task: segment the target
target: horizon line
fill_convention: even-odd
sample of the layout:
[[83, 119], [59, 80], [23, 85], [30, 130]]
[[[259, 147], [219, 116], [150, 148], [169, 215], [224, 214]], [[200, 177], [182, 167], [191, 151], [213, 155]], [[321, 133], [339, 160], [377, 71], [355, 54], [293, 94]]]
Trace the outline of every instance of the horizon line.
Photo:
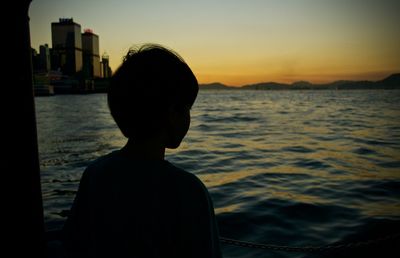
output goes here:
[[361, 79], [357, 80], [358, 79], [349, 80], [343, 79], [333, 80], [326, 82], [313, 82], [306, 80], [297, 80], [289, 83], [285, 82], [273, 81], [272, 80], [268, 81], [261, 81], [257, 82], [238, 85], [233, 85], [222, 83], [224, 82], [216, 81], [208, 83], [199, 83], [199, 86], [203, 86], [215, 84], [219, 84], [228, 87], [241, 87], [266, 83], [273, 83], [285, 85], [292, 85], [298, 83], [308, 83], [312, 85], [324, 85], [331, 84], [337, 82], [376, 82], [381, 81], [391, 76], [396, 75], [400, 75], [400, 71], [396, 72], [390, 73], [389, 74], [385, 76], [380, 79], [376, 80]]

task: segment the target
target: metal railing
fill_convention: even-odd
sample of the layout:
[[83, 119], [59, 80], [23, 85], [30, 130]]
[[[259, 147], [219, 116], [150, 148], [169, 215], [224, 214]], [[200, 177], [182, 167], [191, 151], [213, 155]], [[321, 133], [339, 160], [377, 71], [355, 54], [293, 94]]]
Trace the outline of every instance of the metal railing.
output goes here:
[[337, 244], [318, 246], [296, 246], [276, 245], [257, 243], [250, 242], [233, 239], [222, 237], [220, 237], [220, 241], [225, 244], [232, 245], [240, 247], [262, 249], [275, 251], [298, 252], [308, 253], [325, 252], [337, 250], [341, 250], [355, 248], [360, 248], [398, 239], [400, 240], [400, 233], [395, 234], [386, 236], [370, 240], [350, 242], [349, 243]]

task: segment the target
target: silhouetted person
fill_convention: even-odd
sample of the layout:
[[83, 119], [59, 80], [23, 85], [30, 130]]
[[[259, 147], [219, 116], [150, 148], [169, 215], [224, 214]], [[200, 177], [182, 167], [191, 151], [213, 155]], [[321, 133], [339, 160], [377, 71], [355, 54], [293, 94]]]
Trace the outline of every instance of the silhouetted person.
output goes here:
[[181, 257], [190, 258], [194, 257], [207, 258], [221, 257], [218, 232], [212, 202], [206, 188], [196, 176], [181, 169], [164, 160], [165, 148], [177, 148], [186, 134], [190, 124], [190, 109], [196, 98], [198, 91], [198, 83], [189, 66], [174, 52], [158, 45], [145, 45], [137, 50], [130, 50], [121, 65], [112, 77], [108, 94], [108, 104], [112, 115], [123, 134], [128, 140], [125, 146], [121, 149], [99, 158], [87, 167], [82, 176], [77, 194], [69, 216], [64, 227], [65, 245], [69, 257], [141, 257], [145, 258], [160, 257], [168, 258]]

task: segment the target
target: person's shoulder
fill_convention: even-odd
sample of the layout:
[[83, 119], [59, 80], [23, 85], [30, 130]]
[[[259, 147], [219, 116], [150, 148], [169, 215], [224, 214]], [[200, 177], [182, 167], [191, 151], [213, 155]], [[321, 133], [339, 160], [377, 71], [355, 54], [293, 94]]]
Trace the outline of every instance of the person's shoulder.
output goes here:
[[188, 217], [193, 216], [189, 214], [206, 212], [208, 213], [212, 212], [213, 206], [211, 198], [207, 188], [204, 184], [196, 175], [170, 164], [170, 169], [172, 169], [175, 175], [172, 180], [175, 181], [174, 184], [178, 193], [177, 197], [184, 208], [184, 209]]
[[178, 177], [179, 180], [183, 180], [197, 184], [202, 184], [201, 180], [195, 175], [167, 161], [166, 163], [167, 169], [168, 171]]
[[208, 191], [205, 185], [204, 184], [196, 175], [176, 166], [168, 162], [167, 163], [168, 169], [170, 173], [168, 173], [174, 175], [173, 181], [175, 179], [180, 188], [183, 188], [187, 190], [190, 190], [190, 192], [201, 194], [208, 193]]
[[112, 167], [117, 166], [121, 161], [120, 152], [121, 151], [117, 150], [109, 153], [96, 159], [89, 164], [86, 169], [87, 172], [90, 173], [89, 171], [93, 171], [106, 170]]

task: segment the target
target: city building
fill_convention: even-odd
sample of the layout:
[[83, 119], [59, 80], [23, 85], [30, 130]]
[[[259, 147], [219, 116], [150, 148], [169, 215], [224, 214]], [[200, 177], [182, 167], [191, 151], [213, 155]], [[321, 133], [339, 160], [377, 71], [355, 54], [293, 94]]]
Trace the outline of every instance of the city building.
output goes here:
[[50, 58], [48, 45], [43, 45], [45, 46], [40, 46], [40, 55], [36, 50], [32, 48], [32, 66], [33, 74], [32, 74], [34, 94], [36, 96], [47, 96], [54, 95], [54, 88], [52, 84], [51, 86], [49, 75], [50, 68], [50, 64], [49, 60]]
[[55, 22], [51, 23], [52, 37], [51, 66], [53, 70], [60, 70], [63, 74], [73, 76], [82, 71], [83, 64], [82, 55], [82, 45], [81, 26], [74, 22], [72, 18], [60, 18], [59, 22]]
[[32, 67], [33, 71], [35, 71], [39, 70], [40, 64], [40, 60], [37, 50], [33, 48], [31, 48], [31, 53]]
[[44, 72], [49, 72], [51, 68], [50, 54], [50, 50], [48, 44], [43, 44], [45, 45], [40, 45], [39, 50], [39, 54], [40, 66], [41, 70], [46, 71]]
[[32, 58], [32, 67], [34, 72], [37, 73], [46, 73], [50, 71], [50, 50], [47, 44], [40, 46], [40, 52], [38, 53], [36, 49], [31, 48]]
[[97, 78], [101, 77], [101, 71], [99, 51], [99, 36], [93, 33], [92, 29], [86, 29], [82, 35], [82, 42], [83, 64], [83, 76], [86, 78]]
[[111, 77], [112, 73], [111, 68], [109, 66], [109, 57], [107, 53], [103, 53], [102, 57], [101, 66], [101, 77], [103, 78], [107, 78]]

